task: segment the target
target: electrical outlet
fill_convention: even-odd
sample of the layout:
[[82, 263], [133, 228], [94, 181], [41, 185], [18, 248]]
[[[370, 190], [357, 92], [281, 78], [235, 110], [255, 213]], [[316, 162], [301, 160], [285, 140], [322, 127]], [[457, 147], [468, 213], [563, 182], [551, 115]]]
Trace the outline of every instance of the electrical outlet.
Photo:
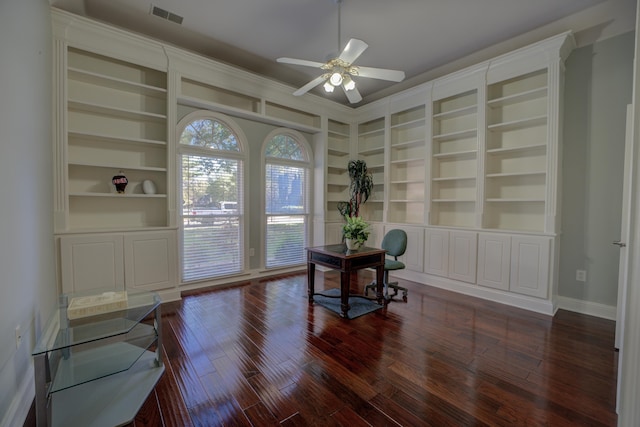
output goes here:
[[250, 248], [249, 251], [249, 256], [255, 256], [255, 250], [254, 248]]
[[16, 347], [17, 348], [19, 348], [22, 340], [22, 337], [21, 328], [19, 324], [15, 329]]
[[576, 281], [585, 282], [586, 282], [586, 270], [577, 270], [576, 273]]

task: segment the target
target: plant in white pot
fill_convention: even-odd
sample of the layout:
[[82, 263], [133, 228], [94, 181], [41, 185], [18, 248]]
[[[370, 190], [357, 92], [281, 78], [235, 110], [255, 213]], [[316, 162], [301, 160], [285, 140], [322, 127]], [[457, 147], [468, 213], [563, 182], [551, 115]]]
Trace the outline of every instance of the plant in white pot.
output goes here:
[[368, 238], [370, 233], [369, 228], [369, 224], [360, 217], [358, 216], [345, 216], [346, 223], [343, 226], [343, 233], [348, 250], [356, 250], [360, 248]]

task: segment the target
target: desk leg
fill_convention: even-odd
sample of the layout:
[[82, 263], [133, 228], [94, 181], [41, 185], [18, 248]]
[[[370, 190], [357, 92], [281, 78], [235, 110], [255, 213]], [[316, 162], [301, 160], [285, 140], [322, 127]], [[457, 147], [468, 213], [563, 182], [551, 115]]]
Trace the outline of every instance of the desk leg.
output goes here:
[[310, 304], [313, 303], [313, 294], [315, 293], [314, 289], [315, 279], [315, 264], [311, 262], [308, 262], [307, 265], [308, 287], [308, 301]]
[[384, 264], [376, 267], [376, 297], [378, 304], [383, 304], [384, 298]]
[[348, 312], [350, 307], [348, 302], [349, 298], [350, 288], [350, 277], [351, 273], [342, 271], [341, 274], [341, 317], [348, 318]]

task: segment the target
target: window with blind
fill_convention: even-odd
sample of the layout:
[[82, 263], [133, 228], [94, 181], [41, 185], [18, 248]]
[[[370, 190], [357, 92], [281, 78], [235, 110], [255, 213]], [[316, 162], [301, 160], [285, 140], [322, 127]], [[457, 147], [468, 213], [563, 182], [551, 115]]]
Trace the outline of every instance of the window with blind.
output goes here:
[[275, 268], [299, 265], [305, 262], [305, 248], [307, 244], [309, 233], [309, 186], [311, 164], [310, 159], [310, 151], [302, 142], [302, 136], [290, 131], [277, 134], [268, 140], [265, 147], [265, 207], [266, 211], [265, 262], [265, 268]]
[[208, 113], [210, 117], [188, 120], [181, 134], [179, 144], [181, 172], [182, 219], [181, 224], [182, 262], [182, 282], [201, 280], [240, 273], [244, 270], [243, 225], [243, 149], [238, 137], [230, 125]]

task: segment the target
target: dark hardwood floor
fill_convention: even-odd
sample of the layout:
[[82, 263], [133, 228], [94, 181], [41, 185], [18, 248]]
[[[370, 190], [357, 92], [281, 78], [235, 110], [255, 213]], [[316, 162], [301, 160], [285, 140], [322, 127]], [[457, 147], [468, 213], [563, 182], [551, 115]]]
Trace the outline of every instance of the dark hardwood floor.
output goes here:
[[[615, 426], [615, 400], [617, 354], [614, 350], [614, 322], [561, 310], [553, 318], [401, 280], [409, 290], [408, 302], [394, 301], [382, 310], [349, 321], [320, 306], [307, 305], [305, 273], [245, 283], [229, 288], [189, 293], [181, 301], [163, 304], [163, 333], [166, 372], [130, 427], [165, 426], [375, 426]], [[317, 289], [338, 287], [339, 274], [317, 272]], [[355, 285], [360, 291], [371, 279], [370, 273], [360, 271]]]

